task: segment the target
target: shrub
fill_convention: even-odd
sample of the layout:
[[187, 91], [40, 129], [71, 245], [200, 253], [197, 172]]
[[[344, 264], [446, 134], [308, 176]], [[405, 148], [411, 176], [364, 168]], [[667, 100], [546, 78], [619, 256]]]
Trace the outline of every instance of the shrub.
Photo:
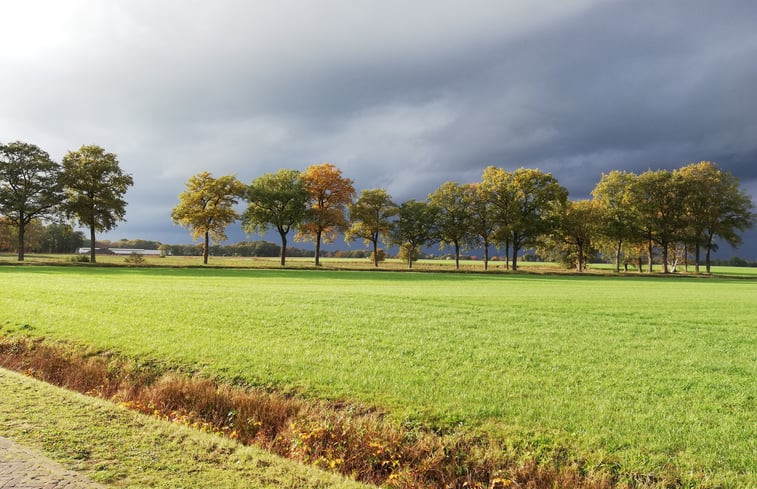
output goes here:
[[[378, 258], [377, 262], [381, 262], [385, 261], [386, 257], [386, 252], [382, 249], [378, 249], [377, 252]], [[369, 258], [371, 262], [374, 262], [374, 254], [372, 251]]]
[[[407, 263], [410, 256], [410, 247], [407, 243], [400, 246], [398, 254], [398, 258], [404, 262]], [[420, 258], [420, 254], [418, 248], [412, 250], [412, 261], [415, 262]]]
[[91, 258], [87, 255], [75, 255], [71, 257], [70, 256], [69, 261], [73, 263], [89, 263]]
[[125, 263], [135, 265], [140, 264], [144, 264], [145, 260], [143, 256], [133, 251], [130, 255], [125, 258]]

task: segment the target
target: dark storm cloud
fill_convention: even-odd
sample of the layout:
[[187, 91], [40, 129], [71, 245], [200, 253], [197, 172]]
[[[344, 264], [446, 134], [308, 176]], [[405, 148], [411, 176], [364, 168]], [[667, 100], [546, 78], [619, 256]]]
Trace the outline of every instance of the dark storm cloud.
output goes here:
[[0, 7], [0, 61], [4, 68], [0, 88], [7, 96], [0, 117], [0, 140], [23, 139], [40, 145], [57, 158], [84, 143], [97, 143], [117, 153], [125, 169], [135, 175], [135, 186], [129, 193], [128, 220], [114, 235], [187, 242], [189, 233], [170, 224], [169, 213], [188, 176], [206, 169], [217, 175], [235, 172], [244, 182], [280, 167], [301, 168], [323, 161], [334, 162], [360, 188], [385, 187], [399, 200], [422, 198], [445, 180], [476, 181], [486, 165], [538, 167], [554, 173], [575, 198], [586, 197], [603, 171], [673, 168], [695, 161], [712, 160], [739, 177], [752, 196], [757, 190], [757, 57], [757, 3], [751, 1], [586, 1], [578, 2], [361, 2], [343, 1], [305, 2], [42, 2]]

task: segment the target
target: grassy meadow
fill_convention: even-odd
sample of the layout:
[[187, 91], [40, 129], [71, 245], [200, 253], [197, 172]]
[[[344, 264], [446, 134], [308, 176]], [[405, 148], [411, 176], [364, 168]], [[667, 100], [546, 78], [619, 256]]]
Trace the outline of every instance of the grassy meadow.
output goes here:
[[757, 275], [752, 280], [511, 274], [433, 274], [348, 271], [63, 267], [34, 267], [0, 267], [0, 334], [33, 336], [68, 341], [243, 383], [294, 392], [309, 397], [355, 401], [385, 410], [400, 423], [421, 423], [440, 429], [485, 430], [507, 440], [526, 457], [560, 446], [587, 460], [589, 469], [613, 463], [619, 473], [673, 476], [707, 486], [745, 487], [756, 483], [757, 417], [757, 360]]

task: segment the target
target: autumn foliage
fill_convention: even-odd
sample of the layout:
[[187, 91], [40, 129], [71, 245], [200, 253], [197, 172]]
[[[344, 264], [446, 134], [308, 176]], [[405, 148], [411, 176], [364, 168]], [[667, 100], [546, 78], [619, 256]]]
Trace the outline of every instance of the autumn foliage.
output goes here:
[[203, 263], [208, 264], [209, 241], [211, 237], [216, 242], [224, 241], [226, 237], [225, 231], [227, 226], [239, 218], [239, 214], [233, 207], [244, 194], [246, 187], [232, 175], [223, 176], [215, 178], [206, 170], [190, 178], [186, 184], [186, 191], [179, 195], [179, 204], [172, 210], [171, 217], [174, 222], [189, 229], [193, 239], [203, 239]]
[[319, 257], [321, 244], [332, 242], [338, 234], [345, 232], [349, 226], [349, 222], [347, 214], [348, 207], [353, 201], [356, 195], [352, 179], [342, 177], [341, 170], [329, 163], [324, 163], [310, 166], [301, 174], [304, 186], [309, 196], [309, 209], [306, 220], [300, 227], [296, 239], [313, 241], [315, 245], [315, 262], [316, 266], [320, 265]]

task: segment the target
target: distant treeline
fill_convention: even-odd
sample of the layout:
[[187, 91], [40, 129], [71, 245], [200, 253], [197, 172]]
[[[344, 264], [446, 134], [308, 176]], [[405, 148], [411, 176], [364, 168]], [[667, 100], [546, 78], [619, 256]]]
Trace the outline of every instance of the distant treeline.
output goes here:
[[[212, 256], [266, 257], [278, 257], [280, 253], [280, 245], [262, 240], [260, 241], [245, 241], [229, 245], [211, 245], [208, 253]], [[203, 246], [200, 244], [181, 244], [173, 245], [169, 244], [162, 247], [168, 254], [182, 256], [203, 256]], [[321, 257], [333, 257], [364, 258], [367, 256], [365, 250], [338, 251], [332, 252], [321, 250]], [[293, 247], [287, 247], [287, 255], [291, 257], [314, 257], [314, 250], [301, 249]]]
[[[118, 241], [97, 240], [97, 248], [123, 248], [152, 249], [163, 250], [167, 255], [182, 256], [203, 256], [203, 244], [163, 244], [157, 241], [136, 239], [134, 240], [122, 239]], [[244, 241], [227, 245], [211, 245], [208, 250], [212, 256], [265, 257], [278, 257], [280, 252], [280, 245], [262, 240], [255, 241]], [[329, 251], [321, 250], [321, 257], [366, 258], [369, 254], [364, 250], [345, 250]], [[314, 257], [314, 250], [301, 249], [290, 246], [287, 250], [287, 255], [295, 257]]]
[[728, 259], [712, 259], [712, 265], [719, 266], [724, 266], [747, 267], [757, 267], [757, 261], [751, 261], [735, 256]]
[[[24, 239], [25, 247], [25, 252], [42, 253], [73, 253], [85, 244], [84, 232], [74, 230], [69, 224], [52, 223], [46, 225], [39, 220], [33, 220], [26, 226]], [[18, 252], [18, 228], [8, 219], [0, 217], [0, 252]]]

